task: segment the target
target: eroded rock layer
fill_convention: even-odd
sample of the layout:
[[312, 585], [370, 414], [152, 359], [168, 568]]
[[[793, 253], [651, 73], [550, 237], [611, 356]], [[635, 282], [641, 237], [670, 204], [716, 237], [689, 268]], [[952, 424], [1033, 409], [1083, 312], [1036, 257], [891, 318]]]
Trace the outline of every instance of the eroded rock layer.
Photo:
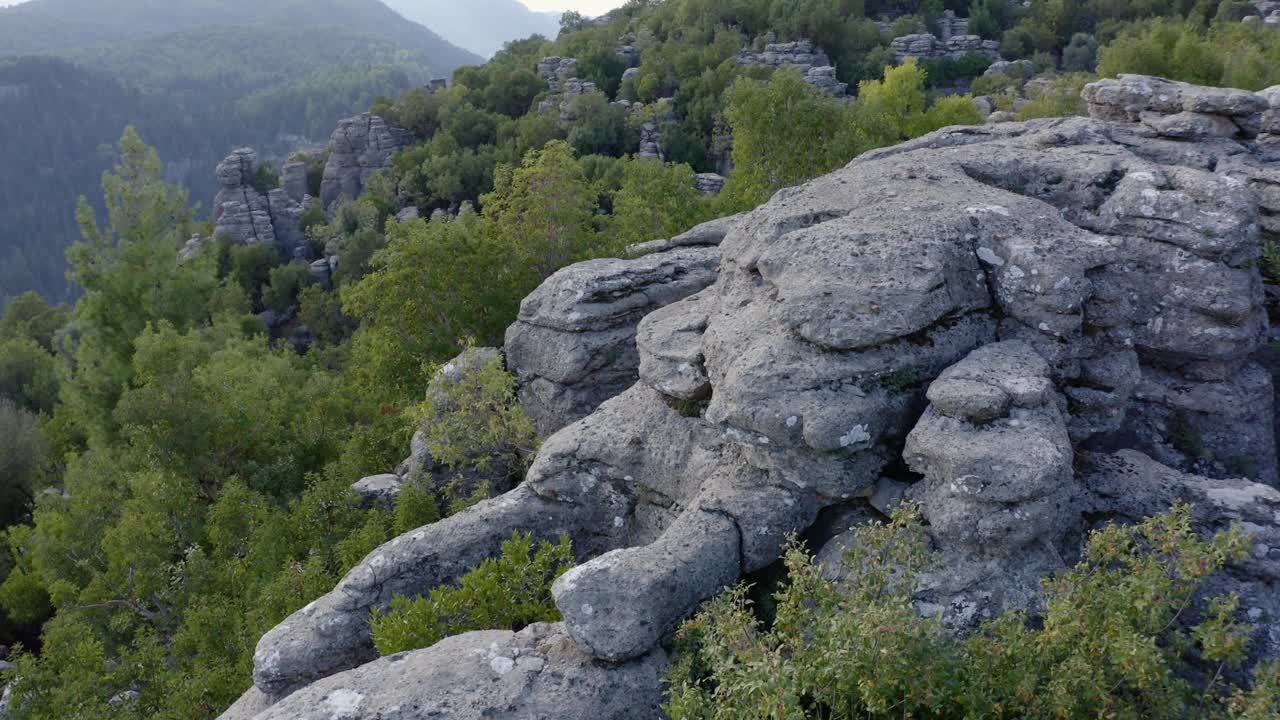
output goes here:
[[[1179, 498], [1198, 499], [1203, 529], [1241, 520], [1262, 548], [1221, 582], [1240, 592], [1264, 656], [1280, 655], [1274, 586], [1280, 571], [1271, 376], [1252, 360], [1269, 331], [1257, 260], [1265, 218], [1276, 211], [1276, 167], [1261, 131], [1266, 96], [1124, 78], [1092, 85], [1086, 96], [1099, 116], [948, 129], [861, 157], [840, 171], [788, 191], [727, 226], [717, 247], [656, 243], [635, 260], [594, 261], [560, 272], [529, 298], [508, 337], [507, 360], [523, 382], [522, 398], [549, 436], [522, 484], [508, 493], [390, 542], [370, 555], [330, 592], [263, 637], [255, 661], [256, 694], [246, 698], [242, 718], [287, 695], [258, 718], [299, 717], [344, 691], [362, 697], [351, 718], [395, 717], [386, 683], [405, 677], [405, 703], [429, 689], [468, 699], [449, 717], [537, 717], [564, 678], [535, 672], [513, 700], [506, 681], [453, 677], [447, 667], [477, 662], [476, 635], [461, 636], [407, 657], [375, 660], [367, 617], [397, 594], [420, 594], [462, 576], [516, 528], [549, 538], [568, 533], [584, 562], [554, 584], [564, 625], [527, 631], [557, 638], [593, 660], [570, 673], [592, 688], [644, 683], [666, 636], [705, 599], [775, 559], [786, 534], [811, 527], [822, 509], [867, 499], [884, 511], [904, 495], [920, 502], [942, 566], [921, 589], [920, 606], [961, 631], [1004, 607], [1035, 607], [1038, 578], [1061, 568], [1098, 518], [1138, 519]], [[574, 699], [555, 718], [589, 706], [598, 718], [657, 717], [657, 710]], [[488, 646], [493, 658], [524, 641], [505, 632]]]

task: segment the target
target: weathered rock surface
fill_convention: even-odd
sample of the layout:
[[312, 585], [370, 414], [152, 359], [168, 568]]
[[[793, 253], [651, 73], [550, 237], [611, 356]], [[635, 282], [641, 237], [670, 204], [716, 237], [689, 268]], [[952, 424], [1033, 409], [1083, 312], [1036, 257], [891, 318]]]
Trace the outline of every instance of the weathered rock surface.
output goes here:
[[840, 82], [836, 77], [836, 70], [827, 54], [817, 47], [809, 39], [784, 43], [769, 43], [765, 45], [763, 52], [754, 52], [750, 48], [742, 50], [736, 58], [736, 62], [741, 65], [758, 65], [775, 69], [786, 68], [793, 69], [800, 73], [808, 83], [827, 93], [838, 96], [845, 96], [848, 84]]
[[701, 290], [713, 282], [720, 257], [716, 248], [710, 247], [685, 247], [632, 260], [597, 260], [575, 265], [556, 273], [522, 303], [518, 321], [507, 332], [505, 348], [509, 367], [521, 379], [520, 401], [537, 424], [540, 435], [548, 435], [588, 414], [604, 400], [616, 395], [636, 381], [639, 363], [634, 340], [637, 323], [649, 312]]
[[1164, 512], [1177, 501], [1192, 504], [1198, 530], [1207, 533], [1223, 531], [1236, 524], [1252, 537], [1254, 545], [1251, 555], [1242, 563], [1211, 579], [1204, 592], [1207, 597], [1234, 593], [1240, 597], [1242, 612], [1254, 628], [1249, 651], [1256, 658], [1280, 658], [1280, 593], [1276, 593], [1276, 583], [1280, 581], [1280, 489], [1240, 479], [1214, 479], [1187, 474], [1165, 466], [1136, 451], [1126, 450], [1111, 454], [1090, 453], [1085, 459], [1080, 477], [1085, 493], [1083, 497], [1086, 509], [1096, 517], [1116, 521], [1134, 522]]
[[[292, 193], [297, 191], [296, 168], [286, 165], [293, 174], [282, 177], [293, 185], [293, 189], [271, 188], [264, 194], [253, 186], [259, 167], [256, 152], [248, 147], [235, 150], [216, 167], [220, 189], [215, 198], [213, 212], [215, 238], [224, 238], [241, 245], [262, 243], [276, 247], [285, 258], [304, 258], [308, 247], [301, 226], [301, 218], [313, 200], [305, 194], [305, 166], [302, 167], [303, 194], [295, 199]], [[194, 238], [180, 251], [179, 258], [191, 258], [200, 251], [201, 242]]]
[[365, 477], [353, 484], [352, 488], [360, 498], [363, 506], [371, 506], [376, 504], [393, 505], [404, 483], [399, 475], [392, 473], [385, 473]]
[[890, 49], [894, 53], [896, 62], [900, 64], [910, 58], [919, 59], [944, 59], [957, 60], [971, 54], [979, 55], [998, 61], [1000, 58], [998, 41], [984, 40], [976, 35], [961, 34], [940, 38], [930, 33], [918, 33], [894, 38], [890, 41]]
[[389, 656], [314, 684], [256, 716], [258, 720], [328, 720], [354, 718], [377, 718], [381, 720], [416, 720], [429, 717], [469, 720], [500, 718], [515, 720], [638, 720], [657, 717], [662, 700], [661, 683], [666, 657], [659, 648], [636, 660], [616, 667], [598, 662], [574, 643], [560, 625], [537, 624], [516, 633], [508, 631], [473, 632], [445, 639], [431, 648]]
[[365, 183], [372, 174], [385, 166], [393, 155], [407, 147], [412, 141], [411, 132], [389, 125], [382, 117], [367, 113], [341, 120], [330, 138], [328, 149], [329, 155], [323, 174], [320, 200], [327, 210], [343, 199], [350, 200], [357, 198]]
[[[1253, 561], [1220, 580], [1246, 597], [1245, 616], [1264, 638], [1259, 655], [1275, 657], [1276, 492], [1225, 467], [1232, 452], [1256, 457], [1251, 479], [1276, 483], [1271, 380], [1251, 359], [1268, 334], [1256, 259], [1275, 181], [1270, 151], [1249, 139], [1250, 113], [1260, 114], [1268, 102], [1210, 89], [1126, 90], [1103, 82], [1086, 93], [1102, 119], [1069, 118], [950, 129], [864, 155], [833, 174], [784, 191], [750, 214], [696, 233], [717, 239], [684, 248], [672, 238], [634, 260], [598, 260], [564, 269], [528, 298], [508, 336], [507, 359], [522, 381], [522, 400], [548, 436], [523, 483], [508, 493], [377, 548], [330, 592], [264, 636], [255, 657], [255, 683], [276, 697], [331, 675], [259, 717], [302, 717], [343, 689], [374, 699], [350, 711], [351, 718], [389, 717], [397, 696], [411, 705], [434, 675], [388, 658], [337, 676], [374, 658], [367, 617], [397, 594], [423, 594], [490, 557], [514, 528], [546, 538], [569, 534], [582, 563], [553, 586], [567, 644], [593, 660], [565, 677], [646, 663], [680, 620], [727, 584], [774, 561], [787, 533], [809, 529], [824, 510], [868, 503], [889, 511], [904, 495], [920, 502], [945, 566], [921, 593], [921, 609], [962, 630], [1006, 607], [1036, 608], [1039, 578], [1062, 567], [1093, 517], [1138, 519], [1183, 492], [1207, 505], [1205, 524], [1244, 521], [1261, 541]], [[441, 666], [432, 701], [469, 697], [520, 718], [502, 680], [484, 687]], [[1242, 132], [1234, 137], [1158, 131], [1143, 112], [1206, 114], [1230, 119]], [[1079, 466], [1079, 457], [1124, 459], [1123, 471], [1112, 460]], [[411, 684], [400, 693], [390, 688], [391, 677]], [[450, 654], [472, 641], [446, 640]]]

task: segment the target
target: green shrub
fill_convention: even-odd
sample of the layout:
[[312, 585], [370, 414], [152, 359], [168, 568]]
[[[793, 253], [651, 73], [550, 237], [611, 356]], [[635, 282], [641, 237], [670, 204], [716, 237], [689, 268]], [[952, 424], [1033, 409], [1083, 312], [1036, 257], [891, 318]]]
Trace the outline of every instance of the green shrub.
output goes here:
[[1089, 73], [1073, 73], [1053, 78], [1047, 86], [1032, 84], [1027, 85], [1026, 89], [1029, 100], [1018, 111], [1018, 120], [1024, 120], [1049, 117], [1084, 116], [1087, 112], [1081, 94], [1084, 86], [1095, 78]]
[[[1221, 679], [1225, 669], [1238, 667], [1245, 657], [1246, 631], [1234, 623], [1238, 597], [1211, 598], [1199, 624], [1184, 628], [1188, 607], [1209, 576], [1246, 556], [1250, 543], [1238, 528], [1202, 540], [1192, 529], [1191, 507], [1182, 505], [1133, 527], [1108, 526], [1091, 534], [1083, 559], [1075, 567], [1043, 582], [1046, 612], [1034, 623], [1022, 613], [1008, 611], [963, 641], [946, 634], [939, 619], [921, 619], [912, 602], [917, 575], [928, 567], [927, 541], [915, 509], [908, 504], [887, 525], [861, 528], [847, 555], [848, 579], [839, 583], [826, 580], [814, 559], [793, 541], [784, 554], [791, 583], [777, 595], [777, 618], [770, 629], [759, 625], [742, 586], [713, 601], [677, 633], [679, 660], [672, 666], [668, 713], [671, 718], [729, 719], [764, 718], [1096, 718], [1277, 717], [1277, 665], [1256, 668], [1253, 690], [1244, 692]], [[1195, 647], [1202, 665], [1186, 664], [1184, 652]]]
[[266, 308], [282, 314], [297, 302], [300, 292], [308, 286], [317, 282], [310, 272], [307, 262], [296, 261], [272, 268], [269, 273], [269, 281], [262, 291], [262, 304]]
[[373, 611], [371, 620], [374, 642], [380, 654], [385, 656], [409, 650], [427, 647], [449, 636], [474, 630], [489, 629], [517, 630], [536, 622], [554, 622], [560, 618], [550, 592], [552, 583], [574, 564], [570, 540], [563, 536], [556, 545], [543, 540], [536, 548], [531, 535], [516, 533], [503, 543], [501, 556], [487, 560], [462, 578], [458, 587], [439, 587], [427, 597], [412, 599], [396, 595], [388, 612]]
[[255, 190], [265, 195], [271, 190], [280, 187], [280, 181], [279, 171], [273, 163], [263, 161], [257, 168], [252, 183]]
[[393, 517], [393, 531], [397, 536], [440, 520], [442, 516], [433, 492], [420, 482], [408, 482], [401, 490], [397, 497]]
[[455, 512], [488, 496], [490, 489], [483, 482], [473, 486], [464, 480], [464, 471], [475, 470], [485, 476], [502, 471], [512, 477], [521, 476], [535, 448], [536, 434], [534, 423], [520, 406], [515, 393], [516, 377], [503, 368], [501, 358], [496, 356], [478, 366], [461, 368], [433, 365], [426, 368], [431, 380], [427, 392], [427, 400], [409, 410], [409, 416], [424, 432], [427, 448], [433, 458], [455, 473], [454, 479], [445, 490], [450, 502], [449, 511]]

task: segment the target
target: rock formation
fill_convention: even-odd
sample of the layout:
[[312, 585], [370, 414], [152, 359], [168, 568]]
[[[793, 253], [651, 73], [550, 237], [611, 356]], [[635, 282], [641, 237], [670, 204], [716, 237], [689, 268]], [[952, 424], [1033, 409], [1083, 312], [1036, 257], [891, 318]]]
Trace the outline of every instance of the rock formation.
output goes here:
[[[675, 119], [675, 98], [661, 98], [654, 102], [655, 108], [651, 116], [641, 125], [639, 147], [637, 158], [646, 159], [666, 160], [661, 148], [661, 132], [663, 124]], [[644, 106], [638, 103], [631, 105], [631, 111], [638, 111]]]
[[970, 54], [975, 54], [995, 60], [1000, 60], [998, 41], [984, 40], [976, 35], [955, 35], [942, 40], [930, 33], [918, 33], [893, 38], [890, 43], [890, 49], [894, 52], [896, 63], [901, 64], [909, 58], [922, 59], [943, 59], [958, 60]]
[[[1239, 593], [1258, 656], [1280, 658], [1280, 522], [1271, 378], [1253, 359], [1268, 333], [1258, 260], [1261, 236], [1280, 209], [1275, 148], [1264, 131], [1270, 96], [1131, 77], [1097, 82], [1085, 92], [1094, 116], [949, 129], [864, 155], [835, 173], [781, 192], [750, 214], [635, 249], [632, 260], [597, 260], [564, 269], [528, 298], [507, 338], [507, 360], [522, 382], [521, 399], [547, 436], [524, 482], [505, 494], [389, 542], [356, 566], [335, 588], [262, 637], [255, 658], [255, 688], [223, 718], [406, 718], [406, 706], [457, 717], [654, 717], [663, 639], [706, 598], [774, 561], [787, 533], [808, 529], [825, 507], [859, 518], [908, 496], [921, 504], [942, 568], [926, 578], [918, 606], [960, 631], [1006, 607], [1035, 608], [1038, 579], [1073, 557], [1092, 522], [1137, 520], [1181, 498], [1196, 501], [1199, 527], [1211, 531], [1236, 520], [1259, 541], [1250, 559], [1214, 581]], [[376, 660], [368, 623], [370, 610], [455, 580], [486, 557], [517, 527], [543, 539], [568, 533], [582, 562], [552, 588], [564, 622], [520, 632], [471, 633], [413, 652]]]
[[789, 68], [798, 71], [808, 83], [832, 95], [843, 96], [847, 90], [847, 83], [839, 82], [836, 78], [836, 71], [827, 55], [808, 40], [799, 40], [794, 42], [782, 43], [769, 42], [765, 46], [763, 52], [757, 53], [748, 48], [741, 51], [735, 61], [741, 65], [761, 65], [772, 69]]
[[341, 120], [331, 137], [328, 148], [329, 155], [323, 174], [320, 199], [326, 211], [342, 199], [352, 200], [358, 197], [365, 183], [372, 174], [385, 166], [393, 155], [407, 147], [412, 141], [411, 132], [389, 125], [382, 117], [367, 113]]
[[[287, 186], [267, 189], [265, 194], [255, 187], [259, 166], [256, 152], [250, 148], [239, 148], [218, 164], [216, 171], [220, 189], [213, 202], [214, 238], [224, 238], [241, 245], [262, 243], [274, 246], [287, 258], [304, 257], [307, 245], [301, 226], [301, 218], [313, 200], [306, 193], [305, 165], [297, 162], [286, 163], [282, 178]], [[199, 251], [200, 243], [195, 238], [182, 250], [187, 258]], [[300, 166], [302, 176], [299, 188], [297, 175]]]
[[537, 424], [540, 435], [549, 435], [591, 413], [605, 400], [622, 392], [636, 382], [640, 360], [634, 343], [639, 321], [655, 309], [703, 290], [715, 280], [719, 259], [718, 238], [710, 237], [699, 243], [681, 246], [633, 260], [597, 260], [575, 265], [556, 273], [522, 303], [517, 322], [510, 327], [506, 336], [507, 363], [521, 381], [520, 402]]

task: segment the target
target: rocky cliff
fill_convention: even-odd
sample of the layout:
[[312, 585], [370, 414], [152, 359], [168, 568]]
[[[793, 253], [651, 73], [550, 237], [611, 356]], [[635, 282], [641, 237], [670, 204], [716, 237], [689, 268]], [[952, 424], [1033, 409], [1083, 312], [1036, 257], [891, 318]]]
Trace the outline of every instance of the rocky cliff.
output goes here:
[[[1102, 520], [1134, 520], [1190, 499], [1205, 530], [1240, 521], [1258, 542], [1250, 558], [1214, 581], [1239, 594], [1257, 656], [1280, 658], [1280, 519], [1271, 374], [1254, 359], [1270, 333], [1257, 259], [1280, 211], [1280, 146], [1271, 135], [1272, 95], [1203, 88], [1132, 76], [1095, 83], [1085, 93], [1094, 117], [945, 129], [912, 142], [866, 154], [838, 172], [780, 193], [750, 214], [651, 247], [638, 259], [595, 261], [563, 269], [527, 300], [507, 339], [506, 362], [523, 380], [522, 399], [548, 434], [524, 482], [508, 493], [377, 548], [332, 590], [262, 637], [255, 660], [254, 687], [224, 718], [658, 718], [665, 636], [702, 602], [742, 576], [773, 563], [786, 534], [811, 527], [824, 509], [886, 510], [901, 496], [920, 501], [940, 564], [920, 590], [919, 606], [961, 631], [1004, 607], [1035, 607], [1037, 580], [1077, 554], [1083, 532]], [[568, 533], [583, 561], [553, 587], [563, 623], [457, 636], [423, 650], [377, 659], [369, 634], [369, 611], [460, 578], [517, 528], [547, 539]]]
[[[220, 188], [213, 205], [214, 235], [242, 245], [262, 243], [276, 247], [285, 258], [302, 258], [307, 254], [306, 240], [301, 227], [301, 217], [314, 201], [306, 192], [305, 165], [295, 161], [284, 164], [281, 174], [283, 187], [263, 190], [254, 187], [259, 165], [256, 152], [248, 147], [236, 150], [219, 164], [216, 171]], [[187, 254], [198, 251], [198, 241], [184, 250]]]
[[323, 172], [320, 200], [327, 211], [341, 200], [352, 200], [358, 197], [365, 183], [373, 173], [385, 166], [391, 157], [411, 144], [412, 136], [408, 131], [390, 125], [380, 117], [369, 113], [341, 120], [331, 137], [328, 148], [329, 156]]

